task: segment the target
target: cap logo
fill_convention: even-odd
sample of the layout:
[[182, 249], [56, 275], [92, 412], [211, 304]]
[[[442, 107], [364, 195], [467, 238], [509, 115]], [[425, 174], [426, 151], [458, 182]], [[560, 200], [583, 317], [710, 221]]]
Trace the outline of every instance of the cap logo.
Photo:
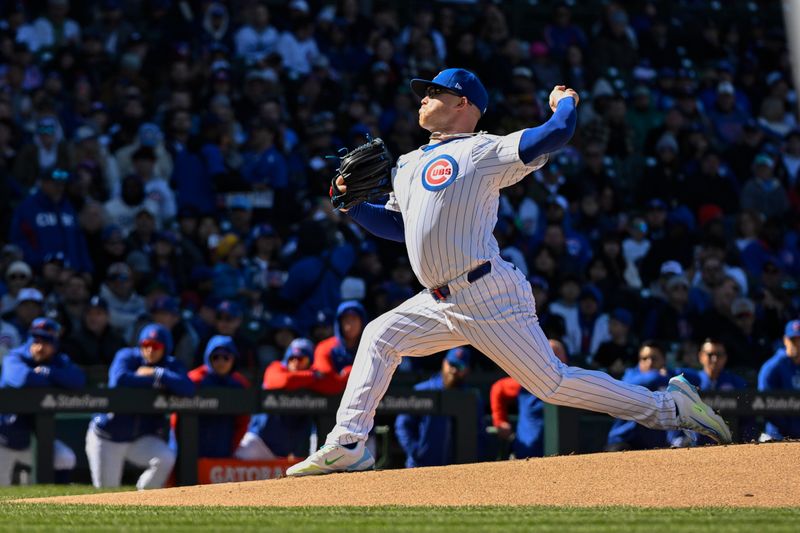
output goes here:
[[427, 163], [422, 171], [422, 183], [425, 189], [431, 191], [438, 191], [447, 187], [455, 180], [458, 174], [458, 164], [450, 155], [440, 155]]
[[459, 90], [462, 90], [463, 89], [459, 82], [455, 83], [454, 87]]

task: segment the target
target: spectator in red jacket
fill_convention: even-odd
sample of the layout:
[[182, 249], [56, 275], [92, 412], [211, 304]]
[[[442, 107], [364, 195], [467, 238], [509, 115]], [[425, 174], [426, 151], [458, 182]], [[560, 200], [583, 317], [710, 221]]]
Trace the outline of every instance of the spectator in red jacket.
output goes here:
[[[235, 369], [238, 353], [232, 337], [217, 335], [209, 340], [205, 349], [204, 364], [195, 368], [188, 373], [189, 379], [196, 384], [198, 389], [206, 387], [219, 387], [241, 389], [250, 387], [249, 381]], [[245, 433], [250, 420], [250, 415], [239, 415], [237, 416], [199, 416], [198, 426], [199, 457], [220, 458], [231, 457]], [[177, 416], [173, 414], [172, 419], [172, 444], [175, 444], [175, 429], [177, 425]]]
[[[288, 415], [278, 415], [270, 413], [261, 413], [253, 416], [245, 434], [234, 454], [236, 458], [246, 460], [269, 460], [279, 457], [304, 457], [308, 455], [313, 420], [310, 416]], [[327, 376], [311, 369], [314, 353], [314, 344], [307, 339], [299, 338], [292, 341], [285, 353], [282, 361], [275, 361], [268, 366], [264, 373], [263, 390], [292, 390], [305, 389], [324, 394], [334, 394], [339, 391], [338, 376]], [[344, 375], [345, 382], [349, 373], [349, 366]]]
[[328, 378], [329, 382], [337, 386], [336, 390], [331, 391], [331, 395], [342, 392], [346, 386], [347, 376], [354, 360], [366, 321], [366, 311], [358, 301], [346, 301], [338, 306], [334, 328], [334, 336], [324, 340], [318, 344], [314, 353], [313, 369]]

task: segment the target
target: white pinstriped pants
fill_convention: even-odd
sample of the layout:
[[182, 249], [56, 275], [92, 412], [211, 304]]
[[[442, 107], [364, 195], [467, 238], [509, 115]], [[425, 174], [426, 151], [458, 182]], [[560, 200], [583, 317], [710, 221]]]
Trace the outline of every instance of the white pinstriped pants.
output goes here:
[[493, 258], [491, 272], [470, 285], [463, 276], [449, 284], [451, 295], [444, 301], [436, 301], [428, 291], [423, 291], [369, 323], [363, 332], [360, 344], [337, 415], [337, 424], [326, 439], [328, 443], [348, 444], [365, 439], [372, 428], [376, 409], [402, 356], [425, 356], [469, 343], [489, 357], [530, 392], [546, 402], [606, 413], [617, 418], [632, 420], [653, 429], [676, 429], [678, 425], [674, 401], [667, 392], [652, 392], [644, 387], [623, 383], [602, 372], [566, 366], [556, 358], [537, 320], [531, 288], [524, 276], [510, 264], [499, 258]]

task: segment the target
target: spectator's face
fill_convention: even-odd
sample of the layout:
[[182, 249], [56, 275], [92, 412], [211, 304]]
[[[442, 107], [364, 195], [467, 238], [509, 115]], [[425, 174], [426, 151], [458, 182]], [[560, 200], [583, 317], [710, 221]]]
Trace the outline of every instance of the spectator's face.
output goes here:
[[233, 368], [235, 360], [234, 355], [229, 351], [221, 349], [217, 349], [210, 355], [210, 360], [213, 371], [220, 376], [226, 376], [230, 374]]
[[676, 307], [682, 308], [688, 300], [688, 286], [684, 283], [675, 283], [667, 288], [667, 296], [669, 303]]
[[738, 295], [739, 290], [736, 282], [730, 279], [726, 279], [714, 290], [713, 294], [714, 304], [717, 309], [722, 310], [730, 310], [732, 302]]
[[594, 282], [598, 282], [606, 279], [608, 275], [608, 271], [605, 265], [602, 261], [593, 261], [590, 266], [589, 271], [589, 277], [590, 281]]
[[142, 235], [149, 235], [155, 231], [155, 219], [151, 213], [144, 211], [138, 214], [135, 219], [135, 231]]
[[772, 167], [766, 164], [759, 164], [754, 166], [754, 176], [759, 179], [764, 179], [764, 180], [768, 179], [772, 177]]
[[23, 327], [23, 329], [27, 329], [35, 318], [42, 314], [42, 305], [38, 302], [31, 300], [26, 300], [18, 304], [16, 308], [15, 313], [19, 322]]
[[198, 224], [198, 220], [194, 217], [181, 217], [179, 220], [179, 225], [181, 234], [190, 238], [194, 236], [197, 230]]
[[620, 321], [612, 318], [609, 322], [609, 332], [613, 338], [623, 338], [627, 337], [629, 329], [627, 325]]
[[360, 316], [354, 312], [346, 312], [340, 319], [341, 332], [344, 339], [347, 344], [355, 343], [361, 334], [363, 327], [363, 322]]
[[294, 372], [303, 370], [307, 370], [310, 366], [310, 361], [309, 357], [305, 356], [299, 356], [295, 357], [290, 357], [287, 362], [287, 368], [290, 372]]
[[40, 187], [42, 192], [55, 203], [60, 202], [64, 195], [66, 187], [66, 182], [59, 180], [45, 179], [41, 181]]
[[642, 372], [648, 372], [654, 370], [660, 370], [665, 367], [665, 358], [663, 353], [659, 349], [647, 346], [641, 349], [639, 353], [639, 370]]
[[19, 272], [15, 272], [6, 276], [6, 280], [8, 287], [9, 292], [14, 295], [22, 288], [28, 285], [30, 281], [30, 277], [23, 273]]
[[30, 347], [30, 353], [34, 361], [38, 364], [47, 364], [52, 358], [56, 351], [55, 345], [47, 340], [39, 338], [35, 338]]
[[154, 248], [154, 252], [156, 256], [161, 257], [168, 257], [172, 254], [173, 248], [172, 244], [170, 242], [163, 240], [159, 240], [155, 242]]
[[242, 322], [242, 318], [227, 314], [228, 313], [218, 313], [216, 320], [216, 327], [219, 334], [227, 336], [235, 336], [236, 333]]
[[715, 154], [708, 154], [703, 158], [702, 163], [702, 172], [707, 175], [712, 176], [717, 175], [719, 171], [720, 164], [719, 159]]
[[702, 267], [701, 276], [705, 284], [709, 287], [716, 287], [721, 281], [724, 275], [723, 266], [719, 260], [713, 258], [705, 261]]
[[125, 243], [122, 238], [121, 234], [113, 234], [109, 239], [104, 242], [104, 248], [108, 255], [112, 257], [121, 257], [125, 252]]
[[133, 164], [135, 172], [141, 177], [145, 179], [151, 178], [154, 174], [155, 160], [151, 159], [147, 157], [138, 157], [133, 160]]
[[445, 389], [452, 389], [457, 387], [463, 383], [469, 372], [469, 368], [460, 369], [446, 360], [444, 360], [442, 366], [442, 370], [443, 384]]
[[702, 366], [705, 373], [713, 379], [717, 378], [723, 370], [727, 361], [727, 354], [724, 344], [707, 342], [702, 344], [698, 353], [698, 358]]
[[169, 330], [172, 330], [177, 324], [180, 320], [180, 316], [174, 313], [167, 311], [157, 311], [153, 314], [153, 318], [154, 322], [162, 325]]
[[128, 274], [116, 274], [108, 277], [108, 287], [115, 296], [126, 299], [130, 296], [133, 286], [133, 282], [131, 278]]
[[538, 310], [540, 311], [545, 308], [549, 300], [547, 292], [543, 290], [543, 288], [537, 285], [532, 286], [532, 290], [536, 304]]
[[154, 365], [161, 361], [165, 354], [165, 348], [163, 344], [155, 341], [146, 340], [140, 344], [140, 351], [142, 356], [149, 365]]
[[568, 302], [572, 302], [576, 301], [579, 295], [580, 291], [580, 286], [574, 281], [570, 280], [562, 284], [560, 291], [561, 297], [564, 300]]
[[554, 354], [562, 363], [567, 364], [568, 360], [566, 349], [564, 345], [559, 340], [551, 339], [547, 342], [549, 342], [551, 348]]
[[66, 281], [64, 292], [64, 297], [67, 302], [74, 303], [82, 303], [88, 301], [89, 297], [89, 291], [86, 283], [83, 277], [69, 273], [65, 274], [69, 277]]
[[598, 312], [599, 307], [597, 301], [592, 298], [587, 298], [585, 297], [579, 301], [580, 312], [586, 316], [595, 316]]
[[85, 317], [85, 324], [88, 330], [97, 335], [103, 332], [107, 327], [109, 320], [108, 312], [100, 307], [90, 307], [87, 311]]
[[649, 209], [646, 214], [648, 226], [652, 228], [659, 228], [663, 227], [666, 221], [667, 215], [666, 210], [662, 209]]
[[291, 329], [285, 328], [281, 328], [275, 332], [273, 336], [276, 347], [280, 350], [285, 350], [291, 343], [296, 337], [296, 335]]
[[800, 337], [790, 337], [784, 336], [783, 341], [787, 356], [796, 364], [800, 364]]
[[555, 250], [561, 250], [564, 246], [564, 234], [562, 229], [559, 226], [551, 225], [546, 228], [543, 240], [543, 244]]
[[738, 328], [742, 331], [749, 335], [752, 331], [755, 323], [755, 318], [754, 314], [748, 311], [742, 311], [734, 316], [734, 321]]

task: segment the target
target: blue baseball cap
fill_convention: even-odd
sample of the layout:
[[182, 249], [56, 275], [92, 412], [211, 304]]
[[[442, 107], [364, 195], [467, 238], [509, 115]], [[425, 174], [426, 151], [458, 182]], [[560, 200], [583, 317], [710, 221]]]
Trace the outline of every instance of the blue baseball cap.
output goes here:
[[310, 361], [313, 361], [314, 350], [314, 346], [313, 342], [305, 338], [295, 338], [285, 350], [283, 361], [284, 365], [288, 363], [289, 359], [296, 357], [308, 357]]
[[471, 355], [468, 347], [464, 346], [461, 346], [448, 351], [445, 358], [448, 363], [460, 370], [465, 369], [469, 367]]
[[237, 318], [242, 316], [242, 310], [238, 303], [232, 300], [224, 300], [218, 304], [216, 308], [216, 313], [219, 315], [227, 315], [232, 317]]
[[176, 315], [180, 315], [180, 307], [178, 301], [173, 297], [164, 295], [157, 298], [152, 303], [150, 311], [154, 313], [162, 311], [171, 313]]
[[414, 93], [421, 98], [426, 97], [426, 91], [429, 86], [436, 86], [456, 93], [465, 97], [480, 110], [481, 115], [485, 114], [488, 103], [488, 94], [485, 88], [477, 76], [473, 73], [467, 70], [459, 68], [450, 68], [442, 71], [431, 80], [426, 80], [418, 78], [412, 79], [410, 83], [411, 88]]
[[168, 355], [172, 352], [172, 334], [163, 326], [156, 323], [150, 323], [142, 329], [139, 335], [137, 344], [141, 345], [146, 342], [156, 342], [161, 344], [164, 348], [165, 354]]
[[29, 334], [31, 338], [47, 342], [53, 344], [57, 344], [61, 330], [61, 326], [54, 320], [44, 317], [40, 317], [33, 320], [29, 329]]
[[785, 328], [784, 335], [789, 338], [800, 337], [800, 320], [795, 319], [791, 321], [786, 324]]

